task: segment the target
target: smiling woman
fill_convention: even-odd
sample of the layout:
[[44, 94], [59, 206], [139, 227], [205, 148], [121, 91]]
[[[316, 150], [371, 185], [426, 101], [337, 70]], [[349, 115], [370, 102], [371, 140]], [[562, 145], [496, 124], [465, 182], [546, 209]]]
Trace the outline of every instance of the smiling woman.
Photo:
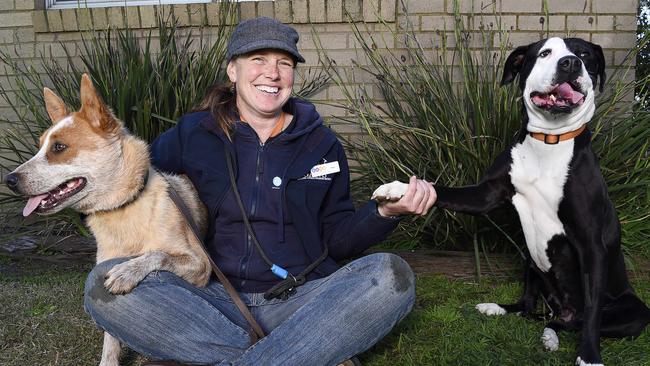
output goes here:
[[[350, 197], [349, 167], [342, 146], [332, 131], [326, 127], [313, 104], [292, 96], [295, 65], [305, 61], [297, 48], [299, 36], [295, 29], [269, 18], [255, 18], [239, 23], [227, 45], [227, 83], [214, 85], [194, 112], [181, 118], [175, 126], [160, 136], [152, 145], [152, 163], [161, 170], [188, 176], [208, 210], [210, 227], [205, 242], [211, 257], [232, 284], [254, 318], [247, 321], [227, 296], [223, 284], [213, 280], [204, 288], [197, 288], [170, 274], [150, 277], [129, 293], [116, 297], [109, 307], [91, 294], [98, 292], [93, 278], [103, 278], [115, 263], [103, 262], [91, 272], [86, 290], [86, 306], [101, 327], [139, 352], [152, 358], [198, 364], [291, 365], [354, 365], [350, 358], [368, 349], [389, 332], [412, 308], [414, 301], [414, 276], [407, 263], [396, 255], [377, 253], [354, 260], [340, 268], [337, 262], [355, 256], [384, 239], [397, 226], [402, 215], [427, 213], [436, 198], [432, 185], [413, 177], [403, 198], [379, 205], [372, 200], [356, 211]], [[256, 342], [245, 333], [251, 327], [263, 338]], [[149, 340], [151, 334], [166, 341], [167, 347]], [[175, 304], [162, 309], [160, 303]], [[122, 314], [134, 315], [127, 320]]]
[[251, 52], [231, 60], [228, 65], [227, 72], [230, 80], [235, 86], [237, 105], [241, 120], [247, 122], [257, 133], [263, 144], [274, 132], [284, 130], [293, 117], [291, 114], [285, 114], [281, 109], [291, 97], [294, 79], [294, 68], [295, 62], [291, 54], [278, 50], [260, 50]]
[[222, 85], [218, 84], [213, 87], [196, 110], [209, 110], [222, 130], [229, 136], [232, 131], [234, 120], [232, 113], [236, 108], [240, 121], [246, 121], [255, 131], [262, 142], [266, 141], [277, 128], [276, 134], [282, 131], [290, 123], [293, 116], [281, 108], [289, 101], [293, 90], [295, 68], [297, 63], [306, 61], [296, 48], [299, 38], [298, 33], [292, 28], [270, 18], [258, 18], [242, 22], [235, 30], [228, 45], [226, 57], [228, 62], [227, 71], [230, 84]]

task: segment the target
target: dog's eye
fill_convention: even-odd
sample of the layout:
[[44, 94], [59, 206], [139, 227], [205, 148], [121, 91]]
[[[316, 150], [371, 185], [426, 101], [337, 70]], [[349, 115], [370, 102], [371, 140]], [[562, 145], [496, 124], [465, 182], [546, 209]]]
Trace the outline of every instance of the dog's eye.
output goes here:
[[588, 57], [590, 55], [589, 52], [585, 51], [583, 51], [579, 53], [579, 57], [582, 58]]
[[551, 50], [549, 49], [542, 51], [539, 55], [540, 58], [544, 58], [551, 54]]
[[61, 143], [55, 142], [52, 147], [52, 151], [57, 153], [62, 151], [66, 149], [67, 147], [67, 146]]

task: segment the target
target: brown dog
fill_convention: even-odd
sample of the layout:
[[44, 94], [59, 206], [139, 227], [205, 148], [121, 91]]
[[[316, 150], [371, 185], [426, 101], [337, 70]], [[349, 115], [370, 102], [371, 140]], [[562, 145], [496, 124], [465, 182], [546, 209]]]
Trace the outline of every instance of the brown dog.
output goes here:
[[[170, 183], [187, 204], [197, 225], [205, 232], [207, 213], [192, 185], [186, 177], [164, 175], [151, 169], [147, 144], [129, 134], [97, 94], [89, 77], [84, 74], [81, 81], [81, 108], [78, 112], [70, 113], [61, 99], [48, 88], [43, 89], [46, 107], [53, 124], [42, 136], [38, 153], [5, 178], [7, 185], [16, 192], [29, 197], [23, 213], [26, 217], [34, 212], [44, 215], [55, 213], [67, 207], [88, 215], [87, 222], [97, 241], [97, 263], [116, 257], [134, 257], [116, 266], [108, 273], [105, 285], [110, 292], [117, 294], [128, 293], [152, 271], [162, 270], [173, 272], [196, 286], [203, 286], [208, 282], [211, 270], [208, 260], [185, 220], [168, 195]], [[119, 341], [105, 332], [101, 366], [117, 365], [120, 351]]]

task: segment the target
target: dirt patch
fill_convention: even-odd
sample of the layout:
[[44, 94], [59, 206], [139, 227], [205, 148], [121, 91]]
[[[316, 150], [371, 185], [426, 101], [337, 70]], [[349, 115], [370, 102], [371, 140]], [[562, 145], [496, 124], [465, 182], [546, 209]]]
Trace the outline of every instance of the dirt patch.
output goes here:
[[9, 256], [4, 253], [0, 255], [0, 276], [11, 278], [21, 278], [27, 276], [36, 276], [48, 273], [79, 272], [88, 272], [92, 267], [92, 262], [80, 262], [75, 260], [69, 261], [58, 257], [55, 261], [50, 258], [42, 259], [41, 256], [19, 256], [17, 255]]
[[11, 277], [19, 277], [27, 275], [38, 275], [46, 272], [59, 271], [87, 271], [95, 261], [96, 247], [94, 239], [77, 236], [26, 236], [0, 242], [0, 274]]
[[[71, 236], [72, 237], [60, 237], [22, 238], [18, 239], [28, 243], [35, 242], [39, 244], [28, 250], [20, 250], [8, 251], [9, 247], [25, 247], [24, 243], [0, 243], [0, 257], [7, 258], [0, 262], [0, 274], [12, 276], [32, 275], [54, 270], [72, 270], [87, 271], [95, 263], [96, 242], [91, 238]], [[451, 278], [465, 279], [480, 276], [487, 276], [499, 278], [510, 278], [522, 276], [523, 268], [523, 261], [518, 253], [508, 254], [480, 253], [478, 264], [474, 252], [444, 251], [427, 249], [409, 250], [387, 250], [374, 248], [364, 253], [385, 252], [394, 253], [405, 259], [416, 274], [428, 274], [441, 275]], [[635, 258], [626, 264], [631, 276], [650, 276], [650, 259], [644, 258]]]
[[[406, 251], [396, 250], [380, 250], [374, 249], [370, 252], [390, 252], [398, 255], [405, 259], [416, 274], [427, 274], [442, 275], [449, 278], [462, 279], [475, 278], [485, 276], [496, 278], [519, 278], [523, 275], [524, 261], [517, 253], [511, 254], [497, 254], [493, 253], [487, 254], [480, 253], [478, 267], [475, 253], [467, 252], [430, 250], [424, 249]], [[634, 258], [626, 263], [630, 277], [650, 278], [650, 259], [644, 258]]]
[[373, 250], [373, 252], [390, 252], [398, 255], [407, 261], [415, 273], [420, 274], [427, 274], [442, 275], [447, 277], [460, 279], [475, 278], [479, 276], [508, 277], [518, 276], [522, 271], [522, 261], [514, 254], [510, 255], [498, 254], [480, 255], [479, 265], [477, 267], [475, 253], [454, 251], [444, 251], [422, 249], [409, 251], [391, 250]]

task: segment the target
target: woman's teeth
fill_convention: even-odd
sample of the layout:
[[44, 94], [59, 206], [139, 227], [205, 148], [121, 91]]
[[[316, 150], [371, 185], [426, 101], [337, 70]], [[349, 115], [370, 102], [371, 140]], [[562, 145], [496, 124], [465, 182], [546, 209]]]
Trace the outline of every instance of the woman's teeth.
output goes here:
[[275, 94], [278, 93], [279, 89], [278, 87], [260, 86], [256, 86], [257, 89], [263, 92]]

